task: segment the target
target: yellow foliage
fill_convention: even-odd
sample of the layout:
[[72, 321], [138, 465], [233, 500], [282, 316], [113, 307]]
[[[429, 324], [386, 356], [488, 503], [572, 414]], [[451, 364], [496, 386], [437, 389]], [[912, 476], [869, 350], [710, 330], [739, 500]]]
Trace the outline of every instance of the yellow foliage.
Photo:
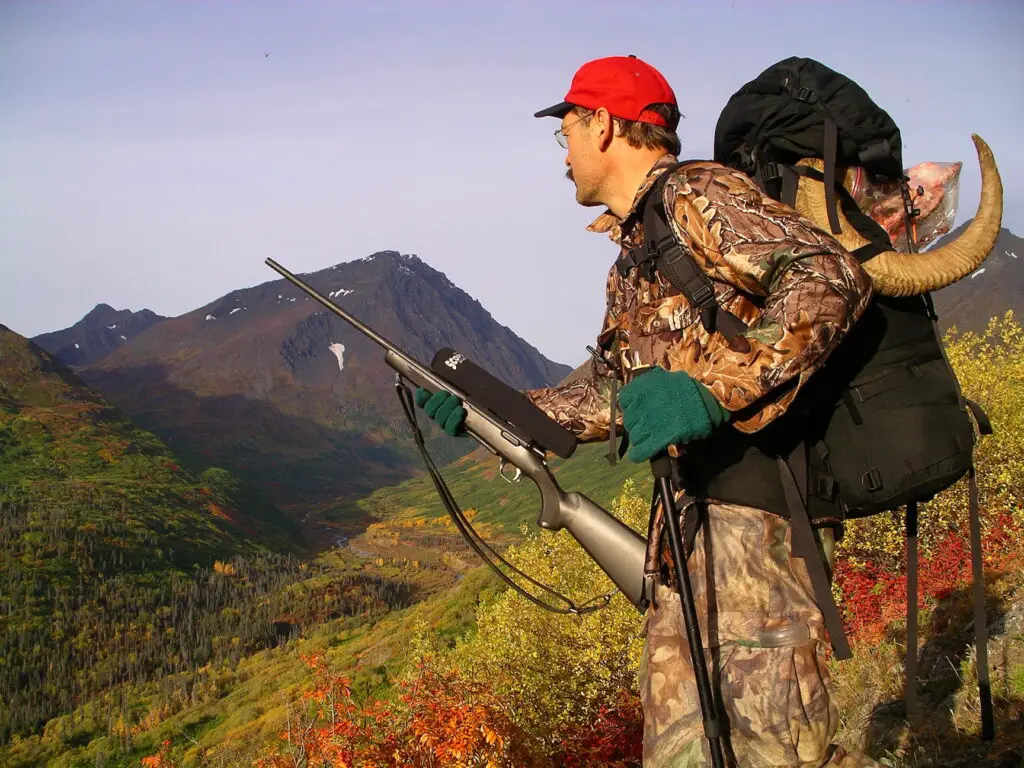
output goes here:
[[229, 576], [231, 575], [235, 575], [236, 572], [233, 566], [229, 563], [224, 563], [218, 560], [214, 562], [213, 568], [214, 572]]
[[[617, 590], [606, 607], [582, 616], [553, 613], [537, 606], [509, 589], [478, 610], [476, 633], [456, 645], [448, 660], [474, 680], [487, 680], [493, 691], [506, 702], [509, 715], [518, 726], [549, 744], [553, 736], [590, 721], [598, 705], [615, 699], [615, 694], [624, 689], [637, 694], [637, 671], [643, 644], [640, 634], [643, 619], [634, 606]], [[567, 532], [534, 531], [521, 545], [511, 547], [503, 556], [516, 567], [580, 605], [594, 597], [616, 590], [611, 581]], [[627, 481], [621, 496], [612, 504], [612, 513], [639, 532], [646, 532], [648, 502], [639, 496], [632, 481]], [[517, 584], [544, 601], [564, 608], [564, 604], [513, 574]]]

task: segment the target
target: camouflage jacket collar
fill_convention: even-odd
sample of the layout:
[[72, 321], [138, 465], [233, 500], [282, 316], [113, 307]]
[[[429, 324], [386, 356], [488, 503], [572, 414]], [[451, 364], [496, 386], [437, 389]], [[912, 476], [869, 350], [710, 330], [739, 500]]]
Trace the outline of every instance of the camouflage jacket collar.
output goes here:
[[623, 225], [633, 219], [638, 206], [659, 176], [678, 161], [676, 156], [671, 154], [665, 154], [654, 163], [638, 189], [631, 206], [625, 217], [621, 219], [608, 209], [587, 226], [587, 231], [599, 233], [608, 233], [611, 240], [617, 244], [621, 244], [623, 236]]

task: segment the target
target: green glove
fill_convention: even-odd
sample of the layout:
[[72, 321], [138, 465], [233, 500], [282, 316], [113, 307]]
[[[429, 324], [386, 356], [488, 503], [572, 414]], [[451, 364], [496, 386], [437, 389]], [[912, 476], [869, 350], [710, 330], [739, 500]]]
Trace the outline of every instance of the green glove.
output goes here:
[[669, 372], [657, 366], [630, 381], [621, 391], [619, 397], [624, 426], [629, 436], [630, 448], [627, 455], [630, 460], [639, 463], [650, 459], [674, 444], [682, 444], [708, 437], [716, 427], [727, 421], [730, 414], [718, 402], [707, 388], [682, 371]]
[[434, 393], [422, 387], [416, 389], [415, 398], [416, 404], [449, 435], [454, 437], [465, 436], [464, 423], [467, 413], [460, 399], [444, 389]]

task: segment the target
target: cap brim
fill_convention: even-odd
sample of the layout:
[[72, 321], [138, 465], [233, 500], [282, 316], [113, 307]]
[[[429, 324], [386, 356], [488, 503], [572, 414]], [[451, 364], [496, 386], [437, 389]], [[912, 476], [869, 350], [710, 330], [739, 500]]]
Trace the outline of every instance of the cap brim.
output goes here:
[[562, 102], [535, 113], [534, 112], [534, 117], [538, 118], [545, 117], [557, 117], [562, 118], [570, 111], [573, 109], [574, 105], [567, 102]]

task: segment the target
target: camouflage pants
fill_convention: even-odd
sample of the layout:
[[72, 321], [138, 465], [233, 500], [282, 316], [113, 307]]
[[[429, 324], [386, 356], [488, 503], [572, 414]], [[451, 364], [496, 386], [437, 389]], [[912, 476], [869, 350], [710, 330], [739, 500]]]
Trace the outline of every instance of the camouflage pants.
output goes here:
[[[830, 695], [830, 681], [825, 661], [827, 638], [803, 561], [789, 556], [789, 522], [759, 510], [729, 504], [710, 504], [688, 565], [712, 687], [720, 698], [719, 717], [728, 764], [745, 767], [880, 766], [869, 758], [845, 753], [831, 743], [838, 726], [838, 710]], [[643, 765], [648, 768], [686, 768], [711, 764], [678, 592], [660, 582], [647, 617], [645, 645], [640, 670], [640, 692], [644, 715]]]

